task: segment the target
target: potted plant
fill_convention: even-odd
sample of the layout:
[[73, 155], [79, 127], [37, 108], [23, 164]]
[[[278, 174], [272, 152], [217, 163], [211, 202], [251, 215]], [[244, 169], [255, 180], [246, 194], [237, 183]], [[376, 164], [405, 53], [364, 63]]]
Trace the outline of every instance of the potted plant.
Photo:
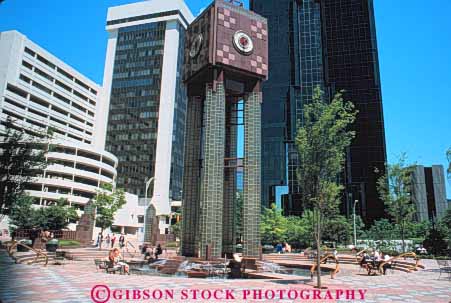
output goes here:
[[56, 251], [58, 247], [59, 241], [56, 239], [53, 239], [49, 240], [46, 244], [46, 250], [49, 252], [56, 252]]
[[265, 244], [264, 246], [263, 244], [262, 251], [264, 254], [273, 253], [274, 251], [274, 246], [269, 244]]

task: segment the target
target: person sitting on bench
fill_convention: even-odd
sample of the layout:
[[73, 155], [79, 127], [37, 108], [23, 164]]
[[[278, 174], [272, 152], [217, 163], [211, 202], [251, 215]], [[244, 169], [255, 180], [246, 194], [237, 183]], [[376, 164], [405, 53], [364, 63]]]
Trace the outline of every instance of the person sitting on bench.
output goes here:
[[386, 273], [386, 270], [390, 268], [392, 268], [392, 266], [391, 262], [388, 262], [389, 261], [391, 257], [387, 254], [382, 254], [382, 258], [383, 262], [387, 262], [386, 263], [384, 263], [382, 267], [383, 267], [383, 275], [387, 274]]
[[361, 261], [360, 262], [360, 267], [361, 267], [366, 269], [368, 267], [368, 263], [370, 259], [368, 254], [365, 252], [362, 257]]
[[109, 258], [110, 266], [114, 268], [115, 269], [119, 269], [125, 271], [123, 272], [129, 274], [129, 267], [127, 263], [120, 261], [122, 258], [119, 248], [115, 248], [111, 250], [109, 254]]

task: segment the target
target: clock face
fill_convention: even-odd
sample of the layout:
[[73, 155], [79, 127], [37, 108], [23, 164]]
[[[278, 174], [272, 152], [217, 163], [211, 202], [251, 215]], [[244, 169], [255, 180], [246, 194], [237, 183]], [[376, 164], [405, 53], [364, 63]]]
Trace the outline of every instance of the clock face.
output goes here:
[[195, 58], [199, 53], [202, 47], [203, 39], [203, 38], [202, 34], [198, 34], [194, 39], [192, 44], [191, 47], [189, 54], [191, 58]]
[[252, 52], [254, 48], [253, 42], [250, 36], [244, 32], [242, 31], [238, 31], [234, 34], [233, 39], [233, 43], [235, 47], [241, 54], [246, 55], [250, 55]]

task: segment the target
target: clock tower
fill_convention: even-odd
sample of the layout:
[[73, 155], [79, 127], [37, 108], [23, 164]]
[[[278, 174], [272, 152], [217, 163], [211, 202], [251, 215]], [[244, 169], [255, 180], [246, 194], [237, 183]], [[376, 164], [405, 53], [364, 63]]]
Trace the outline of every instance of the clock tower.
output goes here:
[[[185, 40], [184, 79], [188, 93], [185, 148], [182, 217], [183, 215], [182, 242], [182, 255], [206, 258], [221, 257], [236, 252], [236, 243], [242, 243], [244, 256], [259, 257], [260, 253], [259, 223], [261, 211], [260, 195], [261, 159], [261, 84], [268, 76], [268, 35], [266, 19], [244, 8], [240, 1], [216, 0], [188, 27]], [[237, 149], [237, 130], [240, 126], [244, 127], [244, 156], [240, 158]], [[243, 174], [242, 206], [237, 202], [237, 170]], [[242, 231], [237, 230], [238, 217], [241, 217]]]

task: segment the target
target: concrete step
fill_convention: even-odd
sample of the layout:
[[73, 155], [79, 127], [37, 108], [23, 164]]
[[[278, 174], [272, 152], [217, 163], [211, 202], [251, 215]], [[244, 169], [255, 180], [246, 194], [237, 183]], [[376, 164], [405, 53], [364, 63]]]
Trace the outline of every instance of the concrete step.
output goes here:
[[[108, 258], [109, 251], [79, 251], [81, 252], [66, 251], [65, 255], [67, 259], [70, 259], [78, 261], [87, 261], [91, 260], [98, 259]], [[140, 258], [142, 255], [138, 252], [130, 252], [124, 251], [125, 252], [121, 253], [124, 258]]]
[[[306, 262], [310, 263], [314, 261], [314, 260], [305, 256], [289, 254], [270, 254], [268, 255], [264, 255], [264, 261], [276, 263], [284, 265], [288, 265], [292, 262]], [[416, 271], [420, 269], [424, 269], [424, 266], [420, 264], [417, 269], [415, 260], [404, 260], [402, 259], [393, 261], [392, 265], [392, 269], [404, 272], [411, 272]], [[344, 256], [338, 255], [338, 259], [341, 264], [352, 264], [358, 266], [359, 262], [357, 261], [356, 257], [350, 256]], [[328, 261], [329, 265], [333, 262]]]
[[[13, 257], [15, 261], [15, 263], [20, 264], [35, 264], [40, 263], [44, 264], [46, 260], [45, 256], [40, 255], [36, 256], [36, 254], [32, 253], [28, 253], [30, 254], [24, 254], [17, 256], [17, 255]], [[48, 263], [49, 263], [55, 260], [56, 253], [47, 253], [46, 254], [48, 258]]]

